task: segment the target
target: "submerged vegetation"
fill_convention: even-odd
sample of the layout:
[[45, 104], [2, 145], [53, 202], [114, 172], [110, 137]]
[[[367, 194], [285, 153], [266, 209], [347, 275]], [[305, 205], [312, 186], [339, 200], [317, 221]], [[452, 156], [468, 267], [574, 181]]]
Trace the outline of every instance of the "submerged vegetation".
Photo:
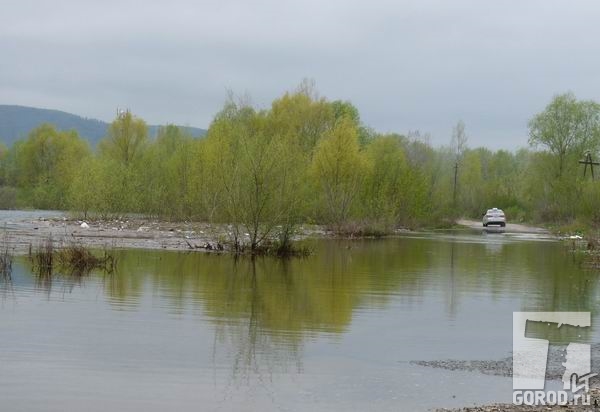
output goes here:
[[33, 272], [41, 278], [47, 278], [52, 277], [54, 265], [54, 253], [55, 255], [53, 239], [50, 237], [41, 243], [40, 243], [35, 250], [30, 246], [29, 258], [32, 264]]
[[8, 234], [7, 229], [5, 224], [4, 230], [2, 235], [0, 247], [0, 278], [5, 282], [9, 282], [12, 278], [12, 271], [13, 257], [10, 252], [8, 238]]
[[556, 96], [544, 111], [533, 118], [529, 125], [531, 147], [514, 152], [468, 147], [465, 123], [457, 122], [448, 147], [432, 148], [427, 134], [412, 131], [405, 135], [376, 133], [362, 123], [357, 109], [349, 102], [328, 100], [318, 96], [311, 82], [305, 82], [294, 92], [286, 93], [265, 109], [257, 109], [246, 100], [230, 97], [212, 122], [205, 138], [195, 139], [172, 124], [161, 129], [156, 139], [149, 139], [147, 123], [128, 112], [119, 115], [95, 150], [73, 131], [59, 131], [47, 124], [33, 130], [27, 138], [0, 152], [0, 206], [70, 210], [84, 217], [109, 217], [132, 212], [166, 219], [204, 221], [230, 224], [227, 242], [236, 251], [294, 253], [291, 241], [296, 227], [302, 223], [318, 223], [340, 234], [381, 236], [399, 228], [450, 225], [457, 216], [479, 217], [488, 207], [502, 207], [511, 221], [541, 221], [546, 223], [600, 225], [600, 185], [584, 174], [578, 161], [586, 150], [595, 156], [600, 148], [600, 107], [595, 102], [580, 101], [570, 94]]
[[68, 269], [73, 275], [82, 275], [88, 273], [94, 269], [100, 269], [109, 273], [114, 272], [115, 260], [112, 254], [105, 250], [102, 257], [98, 257], [85, 247], [81, 245], [73, 244], [60, 249], [57, 253], [59, 267]]
[[4, 280], [10, 280], [12, 276], [12, 270], [13, 258], [9, 251], [8, 246], [4, 246], [0, 252], [0, 277]]
[[84, 246], [76, 244], [71, 244], [57, 248], [53, 239], [50, 237], [46, 239], [35, 248], [30, 247], [29, 257], [34, 273], [41, 278], [50, 278], [58, 270], [65, 274], [73, 276], [81, 276], [87, 274], [93, 270], [98, 269], [110, 273], [114, 272], [115, 260], [113, 254], [105, 250], [102, 257], [98, 257]]

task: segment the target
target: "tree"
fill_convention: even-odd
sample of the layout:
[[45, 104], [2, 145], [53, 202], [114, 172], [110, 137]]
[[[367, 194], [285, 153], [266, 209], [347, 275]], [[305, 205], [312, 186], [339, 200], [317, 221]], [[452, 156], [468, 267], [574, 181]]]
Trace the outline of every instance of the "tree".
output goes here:
[[579, 155], [588, 150], [596, 152], [600, 143], [600, 105], [592, 101], [578, 101], [572, 92], [555, 96], [545, 110], [534, 117], [529, 123], [529, 144], [535, 147], [540, 146], [546, 147], [557, 159], [557, 169], [556, 173], [558, 177], [562, 177], [565, 167], [565, 161], [569, 155]]
[[[83, 218], [87, 220], [89, 212], [105, 212], [107, 208], [102, 207], [106, 202], [105, 192], [102, 188], [104, 181], [101, 181], [99, 169], [100, 165], [98, 159], [90, 157], [85, 166], [79, 169], [68, 189], [68, 205], [70, 210], [81, 213]], [[111, 203], [110, 208], [115, 207]]]
[[101, 163], [98, 167], [99, 177], [106, 195], [99, 209], [113, 213], [132, 212], [151, 212], [149, 205], [145, 203], [145, 198], [152, 189], [146, 185], [145, 177], [148, 171], [148, 165], [143, 164], [144, 155], [148, 145], [148, 129], [146, 123], [141, 119], [135, 117], [128, 111], [119, 114], [109, 127], [107, 135], [99, 144], [99, 159]]
[[26, 141], [17, 146], [16, 161], [16, 174], [18, 187], [22, 189], [23, 201], [27, 204], [40, 208], [65, 208], [67, 204], [67, 193], [74, 178], [84, 163], [88, 160], [90, 153], [87, 143], [79, 137], [75, 131], [65, 132], [58, 131], [51, 125], [45, 124], [31, 131]]
[[196, 148], [197, 142], [180, 128], [172, 124], [159, 128], [157, 139], [151, 143], [143, 156], [145, 167], [145, 172], [141, 177], [143, 181], [143, 185], [149, 189], [145, 191], [144, 202], [148, 211], [159, 216], [180, 219], [189, 219], [194, 212], [192, 204], [192, 200], [196, 194], [193, 186], [193, 163], [202, 161], [196, 157]]
[[466, 144], [468, 139], [465, 132], [465, 123], [461, 120], [454, 126], [453, 130], [451, 142], [451, 150], [454, 157], [454, 174], [453, 197], [453, 203], [456, 207], [456, 202], [458, 186], [458, 172], [459, 166], [464, 156], [465, 151], [467, 148]]
[[109, 127], [107, 136], [100, 143], [100, 150], [103, 154], [107, 155], [120, 162], [127, 167], [141, 156], [143, 150], [148, 138], [148, 129], [146, 123], [141, 119], [135, 117], [128, 111], [121, 114], [113, 121]]
[[361, 121], [359, 111], [351, 102], [347, 101], [336, 100], [329, 103], [333, 111], [335, 120], [343, 118], [348, 118], [356, 124], [358, 132], [358, 139], [361, 146], [364, 146], [368, 144], [370, 140], [374, 138], [376, 134], [372, 129], [363, 125]]
[[235, 246], [241, 247], [246, 241], [240, 229], [245, 228], [249, 237], [248, 244], [252, 250], [257, 250], [263, 242], [273, 235], [283, 235], [288, 240], [290, 225], [294, 224], [295, 211], [298, 206], [297, 198], [301, 169], [297, 165], [302, 153], [301, 148], [290, 139], [286, 139], [274, 132], [268, 113], [258, 112], [251, 107], [230, 100], [211, 125], [206, 141], [206, 155], [210, 176], [215, 176], [216, 182], [211, 187], [216, 193], [208, 196], [220, 199], [220, 219], [232, 225], [232, 235]]
[[269, 114], [271, 125], [281, 136], [289, 140], [293, 138], [295, 144], [299, 144], [302, 150], [307, 154], [312, 154], [317, 143], [324, 133], [330, 130], [334, 127], [336, 119], [333, 106], [324, 99], [317, 99], [314, 93], [304, 87], [302, 90], [292, 94], [286, 93], [280, 98], [275, 100], [272, 104], [271, 109]]
[[380, 222], [386, 227], [392, 227], [399, 223], [402, 217], [412, 213], [408, 206], [412, 195], [411, 186], [413, 182], [410, 178], [406, 157], [402, 148], [401, 136], [396, 135], [379, 136], [370, 141], [366, 149], [367, 169], [363, 187], [363, 199], [361, 203], [364, 208], [363, 215], [368, 217], [375, 222]]
[[461, 190], [460, 203], [462, 207], [462, 213], [466, 213], [473, 216], [477, 216], [486, 207], [484, 198], [485, 188], [485, 183], [483, 178], [482, 163], [482, 150], [469, 150], [464, 153], [461, 168], [461, 180], [462, 186]]
[[312, 170], [316, 180], [324, 208], [325, 219], [329, 222], [335, 224], [339, 229], [343, 223], [347, 222], [356, 196], [359, 191], [364, 175], [364, 161], [361, 155], [358, 140], [358, 131], [355, 123], [350, 118], [342, 118], [330, 132], [326, 133], [318, 145], [313, 160]]

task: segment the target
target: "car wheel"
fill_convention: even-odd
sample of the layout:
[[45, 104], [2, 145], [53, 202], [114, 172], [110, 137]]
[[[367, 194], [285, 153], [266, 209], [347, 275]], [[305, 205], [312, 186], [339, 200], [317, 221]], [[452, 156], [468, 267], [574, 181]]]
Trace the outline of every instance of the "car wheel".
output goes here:
[[482, 226], [487, 227], [487, 224], [485, 223], [482, 224], [484, 225]]

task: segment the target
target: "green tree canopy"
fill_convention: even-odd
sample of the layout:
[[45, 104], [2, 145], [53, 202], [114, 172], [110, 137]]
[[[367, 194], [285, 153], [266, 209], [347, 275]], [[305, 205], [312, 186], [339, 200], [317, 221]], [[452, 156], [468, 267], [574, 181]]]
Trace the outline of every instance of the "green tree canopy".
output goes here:
[[335, 127], [322, 138], [317, 147], [313, 160], [312, 170], [318, 186], [326, 220], [338, 227], [348, 220], [365, 174], [365, 163], [360, 151], [357, 126], [352, 119], [344, 117], [338, 121]]
[[579, 156], [585, 151], [597, 152], [600, 144], [600, 105], [592, 101], [579, 101], [571, 92], [555, 96], [545, 110], [534, 117], [529, 123], [529, 144], [535, 147], [540, 146], [547, 148], [557, 159], [557, 176], [562, 176], [565, 166], [566, 158], [572, 154]]
[[141, 157], [144, 148], [148, 139], [148, 128], [145, 122], [141, 119], [135, 117], [128, 111], [121, 114], [113, 121], [109, 127], [107, 136], [99, 143], [100, 151], [104, 154], [122, 163], [123, 165], [128, 166], [133, 162]]
[[85, 163], [89, 160], [90, 152], [87, 142], [80, 138], [75, 131], [63, 132], [57, 131], [54, 126], [45, 124], [33, 130], [22, 144], [17, 146], [16, 163], [18, 186], [23, 189], [23, 202], [30, 202], [34, 207], [43, 208], [67, 208], [67, 195], [70, 185]]

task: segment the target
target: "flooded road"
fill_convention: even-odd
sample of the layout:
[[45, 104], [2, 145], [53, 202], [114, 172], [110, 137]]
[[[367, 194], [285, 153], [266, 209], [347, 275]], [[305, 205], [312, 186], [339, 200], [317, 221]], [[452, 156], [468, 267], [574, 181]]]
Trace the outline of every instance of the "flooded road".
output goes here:
[[487, 227], [483, 227], [482, 222], [468, 219], [459, 219], [456, 224], [475, 230], [482, 230], [486, 232], [495, 233], [521, 234], [540, 235], [548, 235], [550, 234], [548, 230], [544, 228], [521, 224], [508, 221], [505, 227], [491, 225]]
[[105, 410], [142, 411], [306, 411], [424, 411], [434, 408], [511, 401], [511, 377], [482, 374], [476, 371], [449, 370], [418, 365], [412, 361], [467, 360], [497, 360], [510, 356], [512, 341], [512, 311], [592, 311], [592, 333], [581, 338], [583, 343], [599, 343], [598, 276], [581, 269], [578, 261], [562, 243], [546, 238], [464, 231], [444, 234], [414, 234], [382, 240], [316, 240], [308, 242], [315, 253], [310, 258], [285, 261], [266, 259], [253, 260], [206, 254], [125, 250], [117, 252], [117, 274], [94, 273], [84, 279], [61, 276], [41, 280], [31, 273], [27, 259], [17, 259], [11, 281], [0, 281], [0, 410], [23, 411]]

